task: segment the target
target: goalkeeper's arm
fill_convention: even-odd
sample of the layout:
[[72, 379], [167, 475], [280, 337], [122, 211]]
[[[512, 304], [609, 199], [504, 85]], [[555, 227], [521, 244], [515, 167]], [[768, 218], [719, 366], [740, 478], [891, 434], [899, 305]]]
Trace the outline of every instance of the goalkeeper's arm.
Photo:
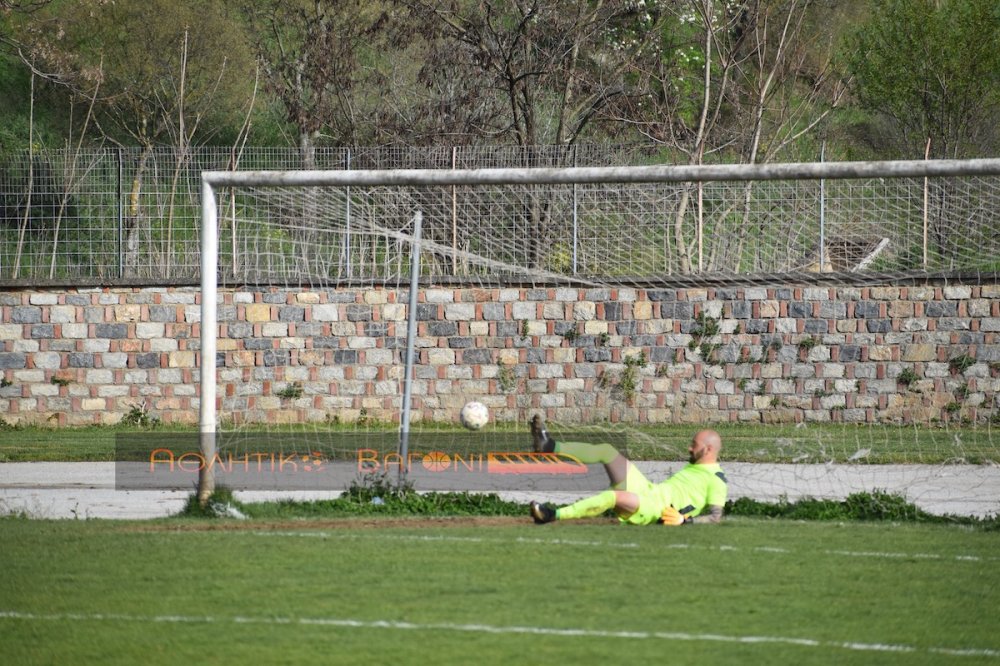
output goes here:
[[713, 524], [721, 522], [723, 514], [723, 507], [719, 505], [708, 505], [704, 513], [691, 518], [692, 523], [707, 524]]
[[665, 525], [676, 526], [687, 524], [701, 523], [706, 524], [721, 522], [723, 511], [723, 507], [719, 505], [708, 505], [706, 513], [696, 516], [686, 516], [670, 505], [662, 511], [660, 522]]

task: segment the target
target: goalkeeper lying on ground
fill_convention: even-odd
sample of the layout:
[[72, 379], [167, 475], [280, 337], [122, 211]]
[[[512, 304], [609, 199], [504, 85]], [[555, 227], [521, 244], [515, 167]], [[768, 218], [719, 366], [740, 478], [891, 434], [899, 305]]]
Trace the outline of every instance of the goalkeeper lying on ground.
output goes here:
[[595, 444], [555, 441], [548, 433], [540, 416], [535, 415], [531, 423], [533, 447], [536, 452], [555, 452], [569, 455], [586, 464], [603, 463], [611, 483], [610, 489], [560, 508], [537, 502], [531, 502], [530, 512], [536, 523], [598, 516], [612, 508], [622, 522], [633, 524], [663, 523], [669, 526], [696, 523], [719, 523], [727, 497], [727, 480], [717, 462], [722, 440], [717, 432], [707, 429], [696, 433], [689, 447], [689, 464], [662, 482], [652, 484], [636, 466], [609, 444]]

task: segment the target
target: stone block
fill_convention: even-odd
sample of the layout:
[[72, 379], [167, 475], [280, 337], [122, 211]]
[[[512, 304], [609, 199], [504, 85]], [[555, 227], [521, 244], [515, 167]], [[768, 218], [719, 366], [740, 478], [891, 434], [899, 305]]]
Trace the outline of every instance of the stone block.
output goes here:
[[932, 301], [925, 304], [925, 315], [929, 317], [956, 317], [958, 314], [958, 302]]
[[106, 368], [123, 368], [127, 367], [128, 355], [127, 353], [117, 352], [107, 353], [101, 355], [102, 366]]
[[450, 303], [454, 302], [454, 290], [450, 289], [426, 289], [424, 292], [424, 300], [428, 303]]
[[282, 306], [278, 308], [278, 322], [301, 322], [305, 320], [305, 308], [298, 306]]
[[430, 321], [439, 319], [438, 312], [439, 306], [436, 304], [418, 303], [416, 310], [415, 317], [418, 321]]
[[90, 368], [94, 367], [94, 353], [73, 352], [68, 354], [68, 367], [75, 368]]
[[150, 340], [150, 350], [154, 352], [170, 352], [178, 350], [178, 341], [170, 338], [155, 338]]
[[449, 303], [444, 306], [444, 319], [451, 321], [470, 321], [475, 319], [475, 303]]
[[660, 306], [660, 319], [672, 319], [691, 320], [694, 316], [694, 311], [693, 304], [689, 302], [663, 302]]
[[104, 411], [107, 406], [107, 400], [103, 398], [86, 398], [81, 401], [81, 409], [85, 411]]
[[759, 303], [759, 316], [762, 318], [775, 318], [779, 316], [780, 312], [780, 306], [778, 301], [774, 300], [766, 300]]
[[66, 305], [58, 305], [50, 308], [49, 311], [49, 321], [52, 323], [74, 323], [76, 320], [76, 309], [74, 306]]
[[[311, 312], [311, 319], [314, 321], [324, 322], [339, 321], [339, 306], [336, 304], [317, 304], [312, 307]], [[392, 306], [386, 306], [387, 308]], [[396, 306], [401, 308], [402, 306]]]
[[177, 310], [174, 306], [162, 305], [148, 305], [149, 310], [148, 319], [153, 322], [168, 322], [173, 323], [177, 321]]
[[25, 353], [0, 352], [0, 369], [21, 369], [26, 367], [27, 361], [27, 357]]
[[194, 352], [188, 351], [174, 351], [168, 353], [168, 367], [173, 368], [193, 368], [195, 365], [195, 356]]
[[900, 291], [898, 287], [872, 287], [869, 291], [869, 298], [876, 300], [897, 300], [900, 296]]
[[123, 323], [104, 323], [95, 325], [95, 334], [97, 338], [118, 339], [126, 338], [128, 335], [128, 325]]
[[29, 303], [33, 305], [54, 305], [58, 303], [58, 294], [52, 293], [34, 293], [29, 295]]
[[15, 324], [31, 324], [40, 323], [42, 319], [42, 312], [40, 307], [32, 306], [17, 306], [12, 308], [11, 313], [11, 322]]
[[264, 337], [286, 337], [288, 334], [288, 324], [281, 322], [266, 322], [261, 325], [261, 335]]
[[271, 320], [271, 305], [264, 303], [254, 303], [246, 306], [244, 318], [246, 322], [263, 322]]
[[140, 322], [135, 325], [135, 336], [140, 339], [150, 339], [164, 336], [165, 326], [163, 323], [147, 322]]
[[798, 318], [812, 317], [812, 303], [794, 301], [790, 303], [789, 302], [787, 311], [789, 317]]
[[878, 302], [866, 301], [858, 301], [854, 307], [854, 314], [855, 318], [876, 318], [880, 316], [880, 310], [881, 306]]
[[119, 322], [138, 322], [141, 318], [141, 306], [137, 304], [128, 304], [122, 305], [114, 306], [113, 310], [114, 314], [114, 321]]
[[372, 321], [373, 317], [373, 310], [371, 306], [362, 304], [348, 304], [345, 311], [347, 320], [351, 322], [361, 322]]
[[427, 363], [431, 365], [453, 365], [455, 362], [455, 351], [451, 349], [431, 349], [427, 351]]
[[724, 305], [722, 301], [716, 300], [709, 300], [704, 302], [701, 310], [704, 315], [715, 319], [719, 319], [722, 317]]

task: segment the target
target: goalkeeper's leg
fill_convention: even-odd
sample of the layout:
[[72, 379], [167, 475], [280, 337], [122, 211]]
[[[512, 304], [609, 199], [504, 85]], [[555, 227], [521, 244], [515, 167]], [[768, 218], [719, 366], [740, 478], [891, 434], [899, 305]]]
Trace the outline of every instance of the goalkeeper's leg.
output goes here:
[[582, 499], [574, 503], [556, 510], [556, 519], [561, 520], [583, 518], [599, 516], [609, 510], [613, 510], [621, 516], [628, 516], [638, 510], [639, 502], [639, 496], [631, 492], [619, 490], [607, 490], [593, 496]]
[[603, 464], [610, 481], [612, 489], [623, 490], [633, 490], [635, 485], [646, 481], [645, 477], [619, 451], [609, 444], [593, 444], [589, 443], [556, 441], [548, 434], [543, 421], [538, 414], [532, 418], [531, 424], [533, 447], [536, 452], [554, 452], [569, 455], [585, 464]]
[[625, 519], [634, 514], [639, 508], [640, 498], [636, 493], [610, 489], [580, 500], [567, 506], [559, 508], [533, 501], [530, 506], [530, 512], [535, 522], [540, 524], [560, 520], [575, 519], [600, 516], [607, 511], [613, 509], [621, 518]]

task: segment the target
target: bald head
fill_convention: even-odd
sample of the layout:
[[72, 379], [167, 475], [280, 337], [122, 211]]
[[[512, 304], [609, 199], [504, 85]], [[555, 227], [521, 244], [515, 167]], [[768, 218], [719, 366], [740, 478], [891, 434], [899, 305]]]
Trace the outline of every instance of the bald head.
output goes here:
[[721, 437], [715, 430], [702, 430], [695, 434], [689, 448], [689, 459], [692, 464], [713, 464], [717, 462], [719, 453], [722, 446]]

